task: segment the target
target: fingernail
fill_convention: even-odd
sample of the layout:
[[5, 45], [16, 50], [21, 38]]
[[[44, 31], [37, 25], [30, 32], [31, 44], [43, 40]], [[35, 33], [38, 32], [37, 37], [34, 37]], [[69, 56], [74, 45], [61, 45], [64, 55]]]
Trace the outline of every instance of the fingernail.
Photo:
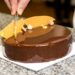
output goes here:
[[17, 11], [19, 15], [22, 15], [22, 9], [18, 9], [18, 11]]

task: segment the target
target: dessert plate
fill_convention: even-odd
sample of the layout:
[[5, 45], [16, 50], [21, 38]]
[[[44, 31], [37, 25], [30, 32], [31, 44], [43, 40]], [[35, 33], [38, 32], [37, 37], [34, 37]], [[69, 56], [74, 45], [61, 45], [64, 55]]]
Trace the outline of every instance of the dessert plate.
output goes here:
[[75, 46], [74, 48], [75, 44], [73, 41], [72, 48], [71, 47], [70, 52], [65, 56], [61, 58], [57, 59], [53, 61], [41, 63], [23, 63], [15, 61], [13, 61], [3, 56], [4, 47], [1, 45], [0, 46], [0, 57], [10, 62], [12, 62], [19, 65], [32, 70], [34, 71], [38, 71], [47, 67], [54, 64], [66, 59], [74, 55], [75, 55]]

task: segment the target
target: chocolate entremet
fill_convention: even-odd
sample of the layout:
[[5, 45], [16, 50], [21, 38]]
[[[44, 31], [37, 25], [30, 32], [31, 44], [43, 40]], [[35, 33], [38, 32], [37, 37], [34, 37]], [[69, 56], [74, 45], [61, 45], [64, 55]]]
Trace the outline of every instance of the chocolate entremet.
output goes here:
[[52, 25], [54, 26], [47, 25], [49, 26], [45, 29], [44, 29], [41, 27], [35, 28], [31, 30], [29, 30], [24, 33], [19, 33], [17, 36], [16, 40], [15, 41], [14, 37], [12, 37], [8, 39], [3, 39], [3, 43], [5, 47], [5, 52], [7, 57], [11, 59], [23, 62], [29, 62], [27, 63], [33, 62], [31, 63], [36, 62], [44, 62], [52, 60], [63, 57], [64, 56], [68, 53], [69, 49], [70, 46], [72, 42], [72, 38], [71, 31], [65, 27], [58, 25]]

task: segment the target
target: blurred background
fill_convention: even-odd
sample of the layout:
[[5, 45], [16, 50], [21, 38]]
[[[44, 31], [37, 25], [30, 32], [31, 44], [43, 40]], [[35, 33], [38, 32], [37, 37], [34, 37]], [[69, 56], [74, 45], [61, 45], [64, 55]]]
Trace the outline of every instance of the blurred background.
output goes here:
[[[72, 22], [73, 14], [75, 6], [75, 0], [31, 0], [28, 6], [24, 12], [22, 16], [25, 17], [29, 17], [39, 15], [48, 15], [54, 17], [56, 19], [55, 23], [58, 24], [65, 26], [72, 27]], [[1, 13], [5, 13], [10, 14], [10, 12], [5, 3], [4, 4], [4, 0], [0, 0], [0, 11]]]

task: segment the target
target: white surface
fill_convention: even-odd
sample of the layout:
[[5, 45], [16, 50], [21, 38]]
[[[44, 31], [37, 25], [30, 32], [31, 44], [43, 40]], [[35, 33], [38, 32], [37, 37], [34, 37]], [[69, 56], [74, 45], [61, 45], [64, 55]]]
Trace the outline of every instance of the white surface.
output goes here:
[[2, 46], [0, 46], [0, 57], [4, 59], [17, 64], [29, 69], [36, 71], [38, 71], [44, 68], [54, 64], [61, 61], [66, 59], [67, 58], [72, 57], [70, 56], [75, 55], [75, 47], [74, 49], [75, 43], [72, 44], [72, 48], [71, 52], [64, 57], [56, 60], [54, 61], [47, 62], [43, 63], [23, 63], [12, 61], [4, 57], [3, 54], [4, 47]]

